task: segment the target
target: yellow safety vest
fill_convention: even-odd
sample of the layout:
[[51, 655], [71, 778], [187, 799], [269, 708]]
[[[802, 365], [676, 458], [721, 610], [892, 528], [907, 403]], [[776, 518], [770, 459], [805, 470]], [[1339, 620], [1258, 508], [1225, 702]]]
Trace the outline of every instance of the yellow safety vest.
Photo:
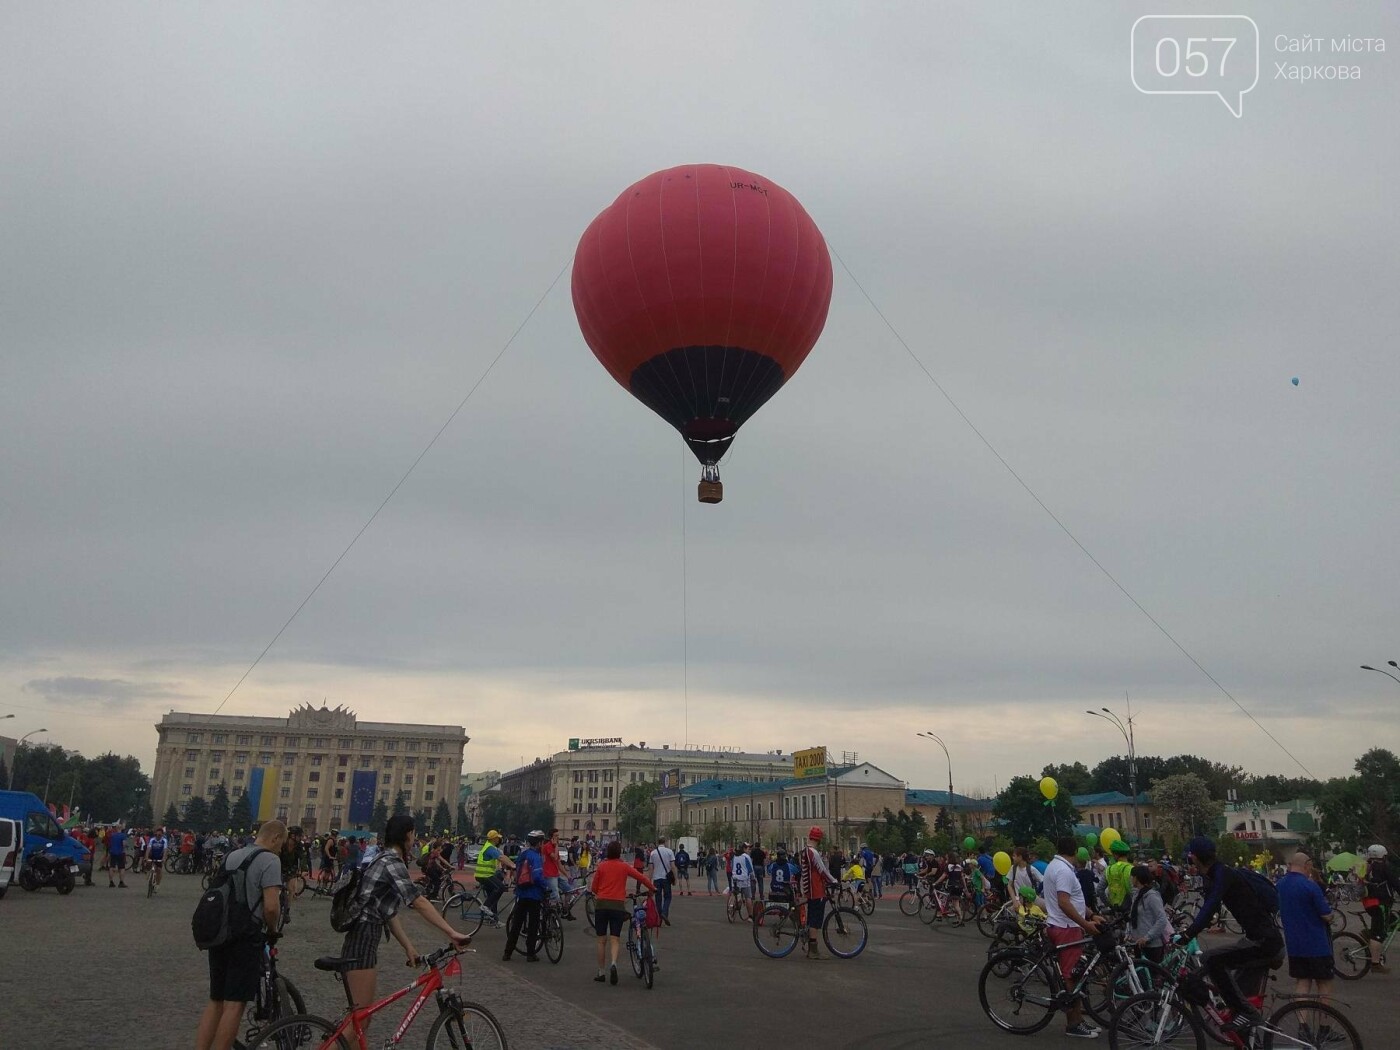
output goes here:
[[490, 878], [495, 875], [499, 862], [499, 852], [495, 858], [487, 859], [487, 846], [483, 846], [478, 855], [475, 868], [475, 876], [478, 881]]

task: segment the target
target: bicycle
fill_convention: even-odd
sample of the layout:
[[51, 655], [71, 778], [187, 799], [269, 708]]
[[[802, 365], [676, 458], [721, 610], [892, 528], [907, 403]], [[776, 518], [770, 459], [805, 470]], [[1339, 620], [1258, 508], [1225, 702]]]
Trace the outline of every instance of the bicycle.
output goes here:
[[273, 1022], [306, 1012], [305, 1002], [300, 992], [292, 982], [278, 973], [276, 963], [278, 949], [270, 942], [265, 944], [256, 997], [245, 1006], [242, 1038], [235, 1037], [234, 1050], [244, 1050], [257, 1039], [262, 1028]]
[[371, 1050], [364, 1027], [370, 1018], [411, 993], [418, 993], [398, 1026], [381, 1044], [387, 1048], [400, 1046], [421, 1010], [433, 998], [440, 1009], [429, 1031], [426, 1050], [506, 1050], [508, 1044], [503, 1028], [489, 1010], [477, 1003], [463, 1000], [456, 991], [444, 990], [444, 977], [460, 977], [462, 949], [449, 945], [417, 961], [426, 971], [405, 987], [363, 1008], [356, 1008], [343, 976], [359, 964], [353, 959], [321, 957], [313, 964], [319, 970], [335, 973], [345, 987], [348, 1009], [337, 1023], [305, 1013], [288, 1016], [264, 1028], [246, 1050], [301, 1050], [313, 1047], [323, 1050]]
[[542, 922], [542, 936], [547, 958], [556, 965], [562, 958], [564, 943], [563, 915], [564, 909], [560, 902], [553, 900], [546, 900]]
[[[752, 926], [752, 934], [756, 946], [763, 955], [774, 959], [783, 958], [793, 953], [799, 941], [808, 939], [805, 904], [770, 899]], [[832, 956], [843, 959], [856, 958], [865, 948], [868, 941], [868, 927], [859, 912], [839, 904], [828, 890], [828, 908], [821, 928], [822, 938]]]
[[157, 873], [160, 868], [159, 863], [152, 862], [149, 866], [147, 882], [147, 898], [149, 899], [154, 896], [157, 886]]
[[[1350, 981], [1359, 980], [1368, 974], [1374, 964], [1370, 956], [1368, 931], [1366, 936], [1350, 932], [1334, 933], [1331, 938], [1334, 967], [1337, 977]], [[1386, 909], [1389, 913], [1386, 925], [1386, 935], [1381, 944], [1381, 963], [1386, 964], [1388, 950], [1400, 931], [1400, 913], [1392, 909]]]
[[741, 914], [745, 921], [749, 921], [753, 916], [753, 906], [750, 902], [747, 889], [731, 886], [726, 901], [726, 916], [729, 922], [733, 923]]
[[920, 920], [931, 926], [939, 920], [947, 921], [955, 927], [963, 926], [965, 919], [961, 897], [955, 898], [949, 893], [934, 887], [930, 891], [929, 900], [919, 913]]
[[[475, 935], [483, 925], [494, 927], [504, 927], [514, 907], [515, 899], [512, 894], [507, 902], [504, 894], [498, 904], [499, 914], [494, 914], [485, 906], [486, 894], [480, 886], [469, 891], [455, 893], [442, 904], [440, 910], [444, 917], [453, 909], [457, 909], [458, 928], [469, 935]], [[590, 922], [592, 921], [590, 900]]]
[[647, 923], [645, 899], [648, 894], [633, 893], [628, 895], [633, 904], [631, 918], [628, 927], [626, 947], [634, 974], [643, 980], [645, 987], [649, 990], [654, 987], [656, 960], [655, 946], [651, 939]]

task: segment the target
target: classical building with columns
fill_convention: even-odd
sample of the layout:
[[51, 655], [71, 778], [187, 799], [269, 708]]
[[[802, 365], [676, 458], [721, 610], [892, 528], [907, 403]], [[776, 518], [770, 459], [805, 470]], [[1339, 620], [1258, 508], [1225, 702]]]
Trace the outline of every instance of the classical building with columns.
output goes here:
[[[198, 795], [210, 799], [221, 782], [226, 786], [231, 804], [246, 793], [255, 819], [277, 818], [303, 827], [308, 833], [368, 825], [363, 809], [381, 800], [389, 806], [402, 791], [411, 811], [432, 810], [444, 799], [455, 817], [464, 750], [469, 738], [462, 726], [365, 722], [348, 708], [302, 705], [285, 718], [170, 712], [156, 726], [158, 745], [152, 785], [152, 810], [159, 820], [172, 802], [181, 808]], [[360, 812], [352, 813], [352, 791], [356, 791]]]

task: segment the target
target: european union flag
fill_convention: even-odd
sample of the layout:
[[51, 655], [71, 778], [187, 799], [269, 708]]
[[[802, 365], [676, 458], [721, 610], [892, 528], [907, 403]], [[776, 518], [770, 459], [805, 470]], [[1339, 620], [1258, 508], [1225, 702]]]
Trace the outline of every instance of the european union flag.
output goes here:
[[378, 773], [374, 770], [355, 770], [353, 776], [348, 817], [349, 824], [368, 824], [372, 817], [377, 786]]

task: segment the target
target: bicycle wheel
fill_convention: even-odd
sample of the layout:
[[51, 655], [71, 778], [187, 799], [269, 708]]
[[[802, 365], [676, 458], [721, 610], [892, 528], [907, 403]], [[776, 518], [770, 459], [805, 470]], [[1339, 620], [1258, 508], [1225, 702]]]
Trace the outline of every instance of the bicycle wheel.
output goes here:
[[1229, 933], [1237, 936], [1242, 935], [1243, 931], [1242, 927], [1226, 909], [1222, 908], [1218, 914], [1217, 918], [1223, 928]]
[[585, 899], [585, 915], [589, 930], [596, 929], [596, 914], [593, 894], [589, 893]]
[[792, 953], [803, 934], [789, 908], [779, 904], [769, 904], [760, 915], [761, 921], [752, 924], [752, 933], [755, 944], [761, 953], [770, 958], [783, 958]]
[[323, 1047], [332, 1050], [351, 1050], [351, 1041], [343, 1036], [332, 1039], [337, 1026], [326, 1019], [306, 1014], [290, 1016], [275, 1022], [260, 1030], [247, 1046], [247, 1050], [316, 1050]]
[[1348, 924], [1347, 913], [1339, 906], [1333, 905], [1330, 913], [1326, 918], [1329, 928], [1331, 934], [1341, 933], [1346, 931]]
[[1110, 1050], [1146, 1050], [1150, 1048], [1172, 1048], [1205, 1050], [1206, 1043], [1203, 1030], [1194, 1015], [1172, 996], [1164, 996], [1158, 991], [1133, 996], [1123, 1001], [1115, 1012], [1107, 1028]]
[[473, 937], [480, 929], [485, 919], [484, 905], [475, 893], [455, 894], [442, 906], [442, 913], [445, 919], [450, 915], [455, 921], [459, 930]]
[[843, 886], [838, 892], [836, 899], [839, 906], [850, 908], [855, 908], [855, 900], [854, 895], [849, 887]]
[[873, 915], [875, 908], [875, 902], [873, 897], [868, 892], [861, 895], [858, 899], [859, 910], [867, 916]]
[[823, 922], [822, 929], [823, 940], [832, 955], [844, 959], [856, 958], [866, 947], [868, 937], [868, 929], [864, 919], [856, 910], [838, 905], [830, 910]]
[[902, 913], [907, 916], [915, 916], [920, 910], [920, 896], [915, 890], [907, 890], [900, 896], [899, 903], [899, 908]]
[[947, 916], [936, 899], [930, 897], [923, 900], [919, 916], [920, 921], [929, 926]]
[[1312, 1050], [1319, 1047], [1328, 1050], [1361, 1050], [1361, 1040], [1356, 1030], [1346, 1016], [1329, 1004], [1313, 1000], [1289, 1001], [1271, 1015], [1265, 1027], [1256, 1030], [1256, 1036], [1262, 1036], [1261, 1046], [1266, 1050]]
[[648, 989], [654, 988], [655, 970], [655, 947], [651, 940], [649, 932], [643, 927], [639, 954], [643, 970], [642, 975], [644, 986]]
[[299, 898], [305, 889], [305, 879], [299, 874], [293, 876], [287, 880], [286, 889], [290, 898], [295, 899]]
[[983, 968], [978, 980], [978, 998], [984, 1013], [999, 1028], [1012, 1034], [1029, 1034], [1040, 1031], [1048, 1025], [1055, 1013], [1055, 984], [1045, 963], [1014, 949], [992, 957]]
[[[257, 999], [246, 1004], [243, 1019], [243, 1030], [233, 1043], [234, 1050], [244, 1050], [255, 1043], [263, 1027], [277, 1021], [306, 1013], [305, 1002], [300, 992], [290, 980], [278, 974], [275, 988], [269, 1000], [265, 979], [266, 975], [260, 980]], [[296, 1047], [297, 1043], [289, 1042], [288, 1046]]]
[[1173, 981], [1165, 967], [1146, 959], [1135, 959], [1130, 962], [1121, 960], [1112, 970], [1108, 984], [1111, 993], [1113, 1010], [1133, 996], [1150, 992], [1159, 992]]
[[993, 906], [989, 902], [976, 909], [975, 915], [977, 928], [982, 935], [990, 939], [994, 935], [999, 917], [999, 906]]
[[1338, 933], [1331, 937], [1332, 952], [1336, 976], [1344, 980], [1358, 980], [1367, 975], [1372, 965], [1367, 941], [1357, 933]]
[[213, 876], [213, 873], [207, 873], [202, 876], [201, 885], [202, 890], [208, 890]]
[[152, 866], [148, 878], [147, 895], [148, 899], [153, 896], [156, 888], [155, 866]]
[[738, 902], [734, 896], [730, 895], [726, 902], [726, 917], [730, 923], [735, 922], [738, 911]]
[[503, 1029], [494, 1016], [483, 1006], [476, 1003], [455, 1001], [443, 1007], [429, 1032], [426, 1046], [428, 1050], [507, 1050], [507, 1040]]
[[632, 935], [629, 939], [627, 947], [632, 968], [635, 976], [639, 978], [643, 975], [643, 969], [640, 942], [645, 927], [638, 925], [633, 928]]
[[545, 951], [547, 956], [551, 962], [557, 964], [562, 958], [564, 947], [564, 936], [562, 920], [559, 914], [552, 909], [546, 914], [544, 931]]

